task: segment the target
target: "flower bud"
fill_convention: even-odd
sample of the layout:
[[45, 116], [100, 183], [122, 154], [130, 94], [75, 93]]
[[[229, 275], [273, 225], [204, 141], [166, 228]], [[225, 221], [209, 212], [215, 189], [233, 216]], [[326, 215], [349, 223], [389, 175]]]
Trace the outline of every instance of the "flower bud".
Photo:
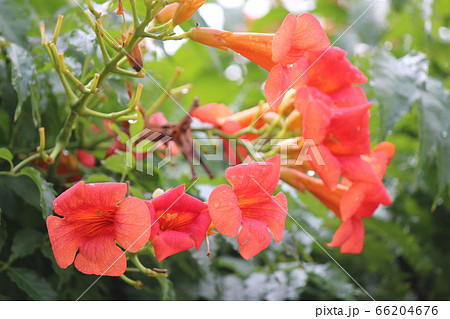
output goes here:
[[152, 198], [155, 198], [159, 196], [164, 194], [165, 193], [163, 189], [159, 188], [155, 189], [155, 190], [152, 195]]
[[179, 25], [181, 24], [192, 17], [192, 15], [206, 2], [203, 0], [180, 0], [182, 1], [178, 1], [179, 5], [174, 14], [172, 19], [174, 24], [175, 25]]
[[191, 40], [213, 47], [224, 50], [230, 49], [238, 53], [257, 64], [269, 71], [275, 64], [272, 60], [272, 44], [273, 34], [253, 33], [233, 32], [204, 28], [194, 28], [189, 31], [189, 36]]
[[277, 117], [278, 119], [278, 114], [275, 112], [269, 112], [271, 111], [264, 113], [262, 117], [265, 123], [272, 123]]
[[287, 116], [285, 123], [286, 129], [289, 131], [297, 132], [299, 135], [302, 130], [303, 124], [302, 122], [303, 120], [303, 115], [295, 109]]
[[162, 24], [168, 22], [173, 16], [175, 12], [179, 6], [179, 3], [173, 3], [169, 5], [168, 5], [161, 10], [156, 16], [155, 19], [158, 24]]
[[137, 44], [133, 49], [127, 56], [127, 58], [132, 68], [138, 72], [142, 69], [143, 63], [143, 61], [141, 49], [139, 44]]

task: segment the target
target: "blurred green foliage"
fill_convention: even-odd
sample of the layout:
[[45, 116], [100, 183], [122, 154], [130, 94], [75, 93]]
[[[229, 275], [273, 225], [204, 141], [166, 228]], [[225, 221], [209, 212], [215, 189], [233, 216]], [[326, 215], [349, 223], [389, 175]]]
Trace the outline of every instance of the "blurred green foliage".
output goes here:
[[[349, 51], [349, 59], [368, 75], [370, 81], [363, 87], [373, 103], [371, 126], [373, 145], [385, 138], [396, 145], [396, 154], [386, 174], [385, 182], [394, 202], [390, 207], [381, 207], [370, 220], [365, 221], [366, 235], [364, 252], [359, 255], [344, 255], [326, 246], [340, 222], [310, 194], [300, 194], [286, 185], [279, 186], [288, 196], [291, 219], [287, 219], [285, 235], [281, 244], [272, 243], [270, 247], [247, 262], [238, 255], [236, 240], [217, 235], [210, 237], [211, 258], [206, 258], [206, 247], [177, 254], [160, 263], [150, 260], [142, 260], [148, 265], [169, 270], [169, 281], [137, 277], [145, 284], [144, 290], [135, 290], [116, 278], [101, 278], [82, 298], [88, 300], [367, 300], [368, 296], [330, 257], [338, 263], [377, 300], [448, 300], [450, 296], [450, 232], [449, 182], [450, 134], [450, 7], [447, 0], [424, 1], [414, 0], [369, 1], [347, 0], [317, 0], [312, 11], [323, 23], [333, 44]], [[45, 219], [51, 212], [52, 200], [67, 187], [52, 168], [47, 173], [28, 166], [16, 174], [11, 174], [11, 167], [35, 151], [39, 142], [38, 127], [46, 127], [47, 146], [52, 146], [67, 114], [67, 103], [63, 89], [40, 43], [39, 22], [45, 21], [49, 38], [59, 13], [65, 16], [58, 48], [65, 53], [66, 61], [76, 75], [80, 76], [86, 62], [89, 67], [85, 76], [92, 75], [101, 64], [93, 33], [76, 3], [70, 0], [0, 0], [0, 283], [0, 300], [75, 300], [95, 281], [96, 277], [79, 273], [74, 268], [60, 269], [55, 262], [46, 231]], [[196, 95], [203, 104], [212, 102], [225, 103], [235, 110], [251, 107], [264, 98], [261, 87], [267, 76], [264, 70], [231, 53], [208, 48], [187, 41], [173, 55], [167, 55], [167, 45], [150, 41], [143, 68], [151, 75], [131, 82], [145, 84], [141, 105], [147, 109], [159, 96], [179, 65], [186, 70], [177, 83], [192, 83], [195, 87], [187, 94], [175, 96], [176, 101], [187, 110]], [[176, 168], [164, 167], [151, 176], [138, 171], [130, 171], [131, 194], [146, 199], [156, 187], [167, 188], [191, 181], [188, 167], [179, 160]], [[224, 9], [226, 28], [274, 33], [288, 11], [278, 2], [267, 15], [256, 21], [248, 20], [234, 9]], [[101, 120], [82, 120], [75, 132], [69, 151], [81, 148], [91, 151], [101, 160], [112, 141], [107, 139], [98, 144], [99, 134], [90, 129], [92, 124], [102, 127]], [[93, 182], [120, 180], [125, 159], [117, 154], [91, 170], [82, 166], [83, 180]], [[121, 110], [129, 101], [123, 78], [111, 77], [102, 92], [108, 99], [100, 108], [105, 112]], [[189, 192], [205, 200], [214, 185], [224, 182], [225, 163], [210, 163], [218, 178], [211, 180], [204, 174]], [[170, 121], [178, 121], [185, 115], [170, 98], [161, 108]], [[104, 27], [116, 36], [120, 35], [121, 20], [113, 15], [107, 15]], [[224, 74], [229, 65], [237, 65], [243, 78], [230, 81]], [[195, 22], [206, 25], [201, 16], [197, 13], [192, 20], [181, 26], [185, 29], [193, 27]], [[115, 5], [113, 1], [100, 1], [102, 10]]]

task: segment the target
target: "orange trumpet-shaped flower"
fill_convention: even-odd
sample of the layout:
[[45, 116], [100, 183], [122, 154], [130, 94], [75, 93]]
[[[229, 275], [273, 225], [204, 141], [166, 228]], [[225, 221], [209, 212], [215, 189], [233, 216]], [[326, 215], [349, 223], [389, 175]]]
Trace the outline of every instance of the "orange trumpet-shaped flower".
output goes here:
[[173, 254], [195, 247], [199, 249], [208, 231], [211, 221], [207, 211], [208, 206], [203, 202], [185, 193], [185, 186], [181, 185], [147, 202], [147, 204], [150, 209], [152, 217], [155, 221], [152, 226], [151, 234], [149, 239], [153, 242], [156, 258], [160, 261]]
[[[295, 169], [282, 167], [281, 170], [281, 179], [290, 185], [302, 191], [307, 190], [310, 192], [341, 219], [341, 206], [342, 198], [348, 190], [348, 187], [340, 185], [332, 191], [324, 185], [322, 181], [316, 178], [311, 177]], [[328, 244], [331, 247], [341, 247], [341, 253], [359, 253], [363, 250], [364, 230], [362, 217], [356, 215], [343, 222], [333, 237], [332, 243]]]
[[292, 168], [285, 167], [281, 167], [280, 174], [280, 179], [295, 188], [302, 192], [307, 190], [322, 202], [326, 206], [336, 214], [340, 219], [340, 202], [343, 196], [349, 187], [339, 184], [333, 191], [326, 187], [322, 180], [310, 176], [296, 169]]
[[[303, 135], [305, 139], [312, 139], [317, 146], [321, 156], [318, 160], [315, 156], [311, 164], [318, 175], [330, 189], [334, 189], [338, 183], [340, 175], [347, 176], [353, 176], [352, 181], [355, 178], [353, 174], [359, 171], [367, 172], [368, 170], [362, 168], [369, 165], [360, 159], [361, 154], [370, 155], [369, 112], [370, 105], [365, 98], [365, 103], [356, 106], [338, 107], [330, 97], [316, 88], [310, 87], [306, 87], [297, 91], [295, 106], [297, 110], [303, 114]], [[377, 179], [372, 173], [365, 176], [360, 177], [364, 180], [370, 179], [373, 183]], [[350, 169], [351, 166], [360, 168], [360, 170], [354, 170]]]
[[181, 0], [178, 2], [179, 6], [176, 9], [172, 18], [173, 23], [176, 25], [182, 24], [182, 23], [191, 18], [194, 13], [206, 2], [202, 0]]
[[233, 127], [240, 129], [250, 126], [257, 119], [256, 127], [263, 125], [263, 116], [258, 119], [258, 115], [264, 115], [270, 108], [267, 103], [260, 106], [255, 106], [245, 110], [235, 113], [232, 112], [226, 105], [217, 103], [209, 103], [194, 110], [191, 115], [206, 123], [210, 123], [221, 128], [225, 126], [231, 127], [231, 123], [235, 123]]
[[150, 233], [150, 213], [149, 209], [144, 201], [133, 197], [124, 198], [127, 192], [127, 185], [123, 183], [103, 183], [87, 184], [79, 182], [56, 198], [53, 204], [55, 213], [63, 217], [51, 216], [47, 218], [47, 226], [50, 240], [56, 261], [61, 268], [65, 268], [74, 262], [76, 268], [83, 273], [100, 275], [119, 276], [126, 272], [126, 258], [123, 252], [116, 244], [131, 252], [137, 252], [147, 244]]
[[[370, 157], [362, 156], [364, 161], [367, 162], [373, 174], [378, 178], [378, 182], [357, 181], [353, 182], [346, 179], [334, 189], [330, 190], [322, 180], [307, 175], [293, 168], [281, 167], [280, 178], [287, 183], [301, 191], [307, 190], [311, 193], [336, 214], [343, 222], [335, 234], [332, 241], [329, 245], [331, 247], [341, 247], [341, 253], [360, 253], [363, 248], [364, 230], [362, 218], [367, 218], [371, 217], [376, 209], [380, 204], [387, 205], [391, 204], [391, 200], [384, 186], [381, 181], [387, 166], [395, 151], [394, 145], [388, 142], [382, 142], [373, 149]], [[370, 172], [356, 172], [352, 175], [358, 176], [367, 174]], [[358, 170], [357, 166], [352, 169]]]
[[272, 60], [272, 46], [273, 34], [253, 33], [249, 33], [231, 32], [206, 28], [195, 28], [189, 31], [191, 40], [213, 47], [224, 50], [231, 49], [264, 68], [269, 71], [275, 64]]
[[208, 202], [208, 210], [212, 221], [219, 232], [227, 236], [234, 237], [238, 235], [237, 239], [240, 246], [239, 252], [244, 259], [248, 259], [254, 256], [269, 246], [272, 237], [269, 232], [269, 228], [276, 242], [280, 242], [283, 235], [285, 220], [287, 213], [287, 197], [282, 193], [272, 196], [278, 184], [280, 168], [280, 156], [275, 156], [262, 163], [255, 162], [248, 164], [242, 164], [228, 168], [225, 174], [232, 187], [225, 185], [219, 185], [211, 193]]
[[278, 63], [285, 65], [291, 64], [307, 52], [312, 51], [319, 51], [328, 47], [330, 43], [319, 22], [312, 14], [304, 13], [297, 17], [291, 13], [285, 19], [276, 34], [248, 33], [230, 32], [212, 29], [202, 28], [195, 28], [190, 31], [190, 38], [195, 41], [210, 46], [224, 50], [230, 49], [240, 54], [269, 71]]

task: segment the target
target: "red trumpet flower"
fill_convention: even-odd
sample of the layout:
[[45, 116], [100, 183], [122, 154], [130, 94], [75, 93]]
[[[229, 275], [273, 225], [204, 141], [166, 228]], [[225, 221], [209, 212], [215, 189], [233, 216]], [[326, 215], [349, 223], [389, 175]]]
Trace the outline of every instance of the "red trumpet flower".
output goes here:
[[272, 237], [269, 232], [269, 228], [276, 242], [281, 242], [287, 211], [287, 199], [283, 193], [272, 196], [278, 184], [280, 169], [280, 156], [275, 156], [264, 162], [255, 162], [248, 164], [242, 164], [226, 169], [226, 177], [232, 186], [220, 185], [215, 188], [210, 195], [208, 203], [208, 210], [215, 227], [220, 233], [232, 237], [238, 235], [237, 240], [241, 246], [239, 251], [244, 259], [249, 259], [268, 247]]
[[185, 186], [181, 185], [147, 202], [149, 208], [154, 221], [149, 241], [153, 241], [153, 246], [155, 250], [156, 258], [160, 261], [173, 254], [195, 247], [199, 249], [205, 237], [211, 222], [211, 220], [207, 212], [208, 206], [201, 201], [185, 193]]
[[65, 268], [74, 262], [76, 268], [83, 273], [90, 274], [114, 276], [122, 275], [126, 269], [126, 258], [123, 252], [116, 244], [131, 252], [136, 252], [146, 245], [150, 232], [150, 212], [144, 201], [133, 197], [124, 198], [127, 192], [127, 185], [123, 183], [103, 183], [87, 184], [79, 182], [56, 198], [53, 205], [55, 213], [63, 217], [51, 216], [47, 218], [47, 226], [50, 240], [56, 261], [61, 268]]

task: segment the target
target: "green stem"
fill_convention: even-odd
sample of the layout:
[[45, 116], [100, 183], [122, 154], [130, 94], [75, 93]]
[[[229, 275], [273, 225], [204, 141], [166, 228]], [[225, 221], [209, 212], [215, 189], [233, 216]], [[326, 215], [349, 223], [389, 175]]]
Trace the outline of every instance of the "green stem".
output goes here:
[[[78, 97], [72, 92], [61, 69], [60, 65], [56, 65], [62, 82], [71, 103], [71, 111], [65, 122], [63, 127], [57, 137], [55, 145], [49, 157], [55, 159], [59, 154], [67, 145], [79, 118], [80, 111], [86, 112], [93, 116], [93, 110], [86, 111], [87, 107], [87, 103], [93, 95], [85, 93]], [[104, 60], [105, 64], [99, 74], [96, 75], [90, 88], [92, 92], [98, 87], [102, 86], [106, 80], [117, 67], [117, 63], [135, 47], [142, 39], [138, 34], [142, 33], [148, 24], [154, 17], [156, 13], [152, 13], [152, 2], [146, 0], [147, 10], [146, 17], [138, 26], [127, 47], [115, 53], [112, 58]], [[55, 64], [60, 61], [57, 55], [56, 48], [52, 49], [52, 44], [43, 46], [49, 49], [50, 56], [53, 57]], [[89, 9], [98, 20], [101, 14], [94, 10], [91, 0], [87, 0], [87, 4]], [[20, 163], [18, 169], [32, 160], [28, 160], [28, 162]], [[104, 113], [94, 113], [97, 116], [103, 117]], [[98, 25], [93, 28], [98, 35]], [[99, 43], [103, 42], [99, 36]], [[128, 109], [124, 112], [129, 113]], [[113, 117], [117, 116], [118, 111]], [[112, 115], [105, 115], [110, 117]]]
[[167, 28], [171, 25], [171, 21], [169, 21], [165, 23], [155, 27], [148, 28], [143, 34], [150, 34], [163, 30]]
[[102, 13], [97, 12], [94, 8], [91, 0], [86, 0], [86, 1], [88, 8], [94, 16], [96, 20], [97, 19], [100, 18], [101, 14]]
[[71, 109], [71, 111], [65, 122], [63, 127], [57, 137], [55, 146], [53, 150], [50, 155], [50, 158], [54, 159], [58, 156], [61, 151], [63, 151], [68, 143], [79, 116], [77, 112], [78, 110], [78, 106], [81, 105], [81, 101], [84, 101], [83, 97], [88, 97], [84, 95], [77, 105]]
[[145, 77], [145, 73], [143, 72], [138, 72], [126, 70], [118, 67], [114, 70], [114, 73], [119, 74], [125, 75], [127, 76], [141, 78]]
[[121, 275], [120, 278], [125, 282], [133, 287], [137, 289], [143, 289], [144, 287], [143, 283], [139, 280], [133, 280], [130, 278], [124, 275]]
[[48, 46], [54, 62], [54, 66], [59, 76], [70, 102], [74, 102], [77, 98], [75, 94], [72, 90], [65, 76], [64, 71], [65, 67], [64, 60], [64, 56], [59, 54], [54, 43], [50, 43]]
[[16, 174], [20, 169], [21, 168], [29, 163], [34, 160], [40, 157], [42, 155], [38, 153], [34, 153], [36, 154], [33, 154], [22, 161], [15, 166], [12, 171], [13, 174]]
[[145, 113], [145, 117], [147, 117], [156, 112], [157, 110], [169, 96], [170, 92], [170, 91], [174, 86], [176, 82], [180, 76], [184, 71], [181, 67], [177, 67], [175, 71], [176, 71], [174, 75], [168, 84], [164, 91], [148, 110]]
[[262, 133], [260, 138], [267, 138], [271, 135], [273, 130], [281, 121], [282, 116], [280, 113], [270, 124], [266, 129], [264, 133], [263, 134]]
[[227, 134], [220, 130], [216, 128], [209, 128], [205, 129], [201, 128], [192, 128], [192, 131], [197, 131], [210, 132], [214, 135], [225, 138], [226, 139], [236, 139], [240, 137], [245, 134], [250, 133], [258, 134], [260, 132], [259, 131], [250, 126], [245, 128], [244, 128], [237, 132], [233, 134]]
[[126, 166], [125, 166], [122, 173], [120, 181], [121, 183], [125, 182], [127, 176], [131, 169], [130, 167]]
[[163, 273], [157, 272], [151, 269], [147, 268], [143, 265], [142, 264], [139, 259], [138, 254], [129, 254], [128, 256], [131, 262], [143, 273], [149, 276], [155, 277], [158, 278], [166, 278], [168, 277], [167, 273]]
[[79, 114], [83, 116], [92, 116], [100, 118], [108, 119], [119, 122], [121, 121], [136, 120], [137, 120], [137, 115], [135, 114], [128, 114], [134, 111], [134, 109], [132, 110], [128, 109], [121, 111], [113, 113], [104, 113], [89, 109], [89, 108], [85, 107], [80, 110]]
[[101, 50], [104, 63], [108, 63], [110, 61], [110, 57], [108, 52], [106, 48], [104, 40], [105, 36], [102, 24], [100, 19], [97, 19], [95, 22], [96, 25], [94, 31], [96, 34], [97, 40]]
[[80, 77], [81, 81], [81, 82], [85, 82], [87, 79], [87, 77], [89, 65], [91, 58], [88, 56], [86, 56], [82, 69]]
[[135, 0], [130, 0], [130, 4], [132, 9], [133, 19], [134, 26], [136, 29], [139, 24], [139, 20], [136, 7]]

